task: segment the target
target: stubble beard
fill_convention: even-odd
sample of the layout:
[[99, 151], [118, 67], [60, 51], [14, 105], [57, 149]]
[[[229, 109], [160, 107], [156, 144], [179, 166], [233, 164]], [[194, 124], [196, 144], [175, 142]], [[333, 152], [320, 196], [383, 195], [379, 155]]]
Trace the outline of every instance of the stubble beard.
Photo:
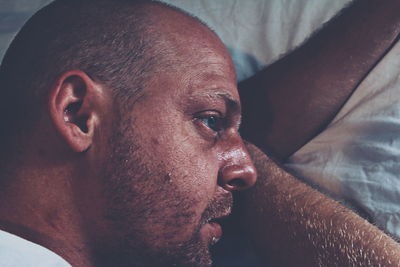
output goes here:
[[[174, 184], [169, 183], [165, 176], [171, 175], [155, 171], [162, 169], [153, 162], [146, 161], [146, 154], [137, 142], [140, 138], [133, 131], [132, 122], [124, 122], [113, 135], [110, 141], [112, 152], [109, 160], [105, 167], [104, 176], [106, 187], [105, 194], [109, 200], [109, 205], [106, 217], [112, 228], [116, 230], [112, 242], [106, 244], [106, 248], [99, 249], [99, 266], [182, 266], [200, 267], [211, 266], [212, 262], [209, 247], [201, 238], [200, 231], [201, 227], [222, 210], [231, 205], [232, 199], [218, 199], [211, 201], [194, 229], [190, 238], [184, 241], [160, 242], [160, 240], [172, 240], [181, 234], [181, 226], [190, 226], [195, 219], [195, 214], [191, 209], [198, 204], [188, 200], [185, 196], [177, 195], [178, 189]], [[163, 226], [176, 225], [178, 228], [162, 233]], [[156, 226], [152, 231], [147, 228], [149, 223]]]

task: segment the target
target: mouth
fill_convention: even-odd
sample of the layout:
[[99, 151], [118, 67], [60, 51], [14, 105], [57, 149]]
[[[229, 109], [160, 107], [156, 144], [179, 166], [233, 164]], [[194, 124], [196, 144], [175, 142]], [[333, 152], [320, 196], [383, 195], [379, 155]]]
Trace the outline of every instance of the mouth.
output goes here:
[[221, 238], [223, 233], [222, 228], [220, 224], [215, 222], [209, 222], [203, 226], [203, 231], [206, 236], [206, 242], [211, 246], [216, 244]]
[[210, 219], [207, 223], [203, 225], [201, 232], [205, 239], [205, 242], [209, 244], [211, 246], [216, 244], [221, 238], [223, 234], [222, 227], [223, 223], [231, 213], [231, 207], [229, 207], [225, 209], [225, 210], [222, 214], [217, 217]]
[[222, 225], [225, 220], [231, 213], [232, 208], [233, 204], [233, 199], [232, 194], [228, 192], [221, 188], [221, 190], [212, 200], [206, 208], [203, 213], [200, 221], [201, 229], [200, 231], [201, 237], [204, 243], [210, 246], [218, 242], [222, 236]]

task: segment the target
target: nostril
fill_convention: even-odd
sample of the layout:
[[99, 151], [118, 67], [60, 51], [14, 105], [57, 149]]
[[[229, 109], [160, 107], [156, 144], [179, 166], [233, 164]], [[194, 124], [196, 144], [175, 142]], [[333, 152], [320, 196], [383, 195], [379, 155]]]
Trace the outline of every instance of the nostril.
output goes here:
[[230, 191], [234, 191], [243, 190], [248, 188], [255, 184], [256, 177], [256, 173], [254, 168], [250, 165], [231, 165], [223, 168], [219, 174], [218, 182], [220, 186]]

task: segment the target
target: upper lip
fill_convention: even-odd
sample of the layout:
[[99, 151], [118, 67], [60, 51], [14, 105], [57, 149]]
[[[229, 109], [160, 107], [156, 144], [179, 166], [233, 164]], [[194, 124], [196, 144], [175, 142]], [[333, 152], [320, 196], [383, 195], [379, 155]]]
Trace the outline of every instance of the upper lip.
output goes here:
[[221, 221], [223, 221], [228, 218], [231, 213], [232, 209], [232, 207], [230, 206], [225, 209], [224, 210], [221, 214], [215, 217], [210, 219], [209, 222], [215, 222], [221, 224]]

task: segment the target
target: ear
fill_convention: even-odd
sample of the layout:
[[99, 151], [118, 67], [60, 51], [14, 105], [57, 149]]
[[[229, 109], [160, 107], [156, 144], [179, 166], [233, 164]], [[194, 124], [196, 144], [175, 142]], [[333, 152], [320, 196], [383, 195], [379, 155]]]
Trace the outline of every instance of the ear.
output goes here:
[[93, 142], [94, 133], [98, 120], [98, 110], [95, 109], [98, 107], [99, 96], [102, 92], [100, 86], [93, 81], [88, 75], [83, 72], [78, 70], [66, 72], [60, 77], [52, 88], [49, 97], [48, 106], [51, 119], [56, 129], [69, 147], [75, 152], [83, 152], [89, 149]]

